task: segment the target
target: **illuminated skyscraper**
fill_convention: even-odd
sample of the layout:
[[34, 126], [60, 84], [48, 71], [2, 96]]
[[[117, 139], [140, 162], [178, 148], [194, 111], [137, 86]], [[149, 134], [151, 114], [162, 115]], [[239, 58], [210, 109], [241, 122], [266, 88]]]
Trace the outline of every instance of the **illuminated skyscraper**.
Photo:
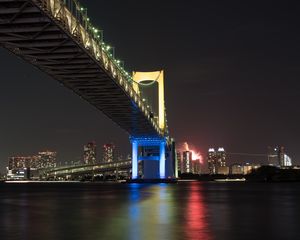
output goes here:
[[182, 174], [182, 156], [181, 152], [177, 152], [176, 155], [177, 153], [176, 157], [177, 155], [177, 160], [178, 172], [181, 172]]
[[195, 159], [197, 160], [193, 160], [192, 163], [192, 173], [196, 174], [200, 174], [201, 172], [201, 164], [200, 159]]
[[292, 166], [292, 161], [290, 157], [286, 154], [283, 146], [278, 146], [274, 148], [270, 147], [268, 149], [268, 160], [270, 165], [281, 167], [287, 167]]
[[214, 148], [209, 148], [208, 153], [207, 159], [208, 163], [208, 167], [210, 174], [216, 174], [216, 156], [217, 156], [216, 152]]
[[292, 160], [288, 155], [284, 154], [284, 158], [282, 163], [282, 167], [288, 167], [292, 166]]
[[282, 147], [276, 146], [278, 147], [268, 147], [268, 160], [269, 164], [273, 166], [277, 166], [279, 167], [281, 162], [281, 158], [283, 158], [284, 148]]
[[56, 152], [48, 151], [42, 151], [44, 152], [39, 152], [37, 158], [38, 156], [38, 159], [39, 163], [37, 168], [52, 168], [56, 167], [56, 158], [57, 154]]
[[[216, 152], [214, 148], [209, 148], [208, 152], [208, 156], [207, 158], [208, 162], [208, 166], [210, 174], [217, 174], [218, 172], [218, 168], [223, 169], [226, 165], [226, 153], [224, 148], [221, 147], [220, 146]], [[223, 173], [223, 170], [222, 171]]]
[[114, 160], [114, 152], [115, 146], [112, 144], [105, 144], [103, 147], [103, 162], [106, 163], [113, 162]]
[[43, 152], [39, 152], [38, 155], [29, 156], [23, 157], [25, 156], [10, 157], [9, 160], [9, 164], [8, 169], [11, 170], [23, 169], [25, 168], [38, 169], [51, 168], [56, 167], [56, 158], [57, 152], [45, 151]]
[[92, 142], [88, 143], [88, 144], [84, 146], [84, 164], [95, 164], [96, 162], [96, 144], [95, 142]]
[[190, 151], [184, 151], [182, 157], [183, 155], [182, 162], [182, 173], [192, 173], [192, 152]]
[[224, 149], [225, 148], [220, 147], [219, 149], [218, 147], [217, 156], [217, 166], [220, 167], [225, 167], [226, 165], [226, 153]]
[[15, 170], [28, 168], [32, 167], [33, 161], [31, 156], [26, 157], [22, 156], [16, 156], [14, 157], [10, 157], [9, 160], [9, 164], [8, 169], [11, 170]]

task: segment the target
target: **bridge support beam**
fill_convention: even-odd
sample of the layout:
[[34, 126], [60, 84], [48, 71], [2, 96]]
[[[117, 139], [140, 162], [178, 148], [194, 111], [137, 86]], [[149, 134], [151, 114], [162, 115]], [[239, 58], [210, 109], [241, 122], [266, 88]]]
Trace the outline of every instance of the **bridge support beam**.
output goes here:
[[160, 152], [159, 163], [159, 167], [160, 179], [164, 179], [166, 174], [165, 175], [166, 170], [165, 168], [166, 162], [165, 151], [166, 143], [165, 141], [161, 141], [160, 146]]
[[139, 141], [135, 140], [130, 141], [132, 142], [132, 179], [137, 179], [138, 177], [138, 142]]
[[[155, 179], [165, 179], [166, 177], [166, 138], [137, 138], [131, 137], [132, 149], [132, 179], [139, 179], [139, 167], [138, 162], [143, 160], [144, 164], [143, 163], [144, 170], [141, 178], [150, 179], [148, 178]], [[149, 164], [150, 161], [154, 161], [158, 162], [158, 168], [152, 167], [156, 164]]]

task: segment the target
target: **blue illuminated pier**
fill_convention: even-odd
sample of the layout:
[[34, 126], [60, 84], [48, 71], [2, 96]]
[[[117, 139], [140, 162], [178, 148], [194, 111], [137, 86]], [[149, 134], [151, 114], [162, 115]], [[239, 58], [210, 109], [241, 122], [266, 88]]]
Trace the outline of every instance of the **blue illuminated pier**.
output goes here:
[[[154, 173], [150, 174], [153, 176], [157, 176], [158, 175], [160, 179], [162, 179], [166, 178], [166, 139], [164, 138], [133, 138], [132, 136], [131, 140], [132, 146], [132, 179], [138, 179], [139, 177], [138, 170], [139, 172], [138, 166], [138, 162], [141, 161], [158, 161], [159, 163], [158, 174]], [[144, 155], [148, 153], [144, 150], [148, 147], [157, 148], [158, 150], [158, 154]], [[144, 174], [145, 178], [151, 178], [145, 171]], [[139, 151], [139, 148], [143, 149], [141, 150], [143, 151]]]

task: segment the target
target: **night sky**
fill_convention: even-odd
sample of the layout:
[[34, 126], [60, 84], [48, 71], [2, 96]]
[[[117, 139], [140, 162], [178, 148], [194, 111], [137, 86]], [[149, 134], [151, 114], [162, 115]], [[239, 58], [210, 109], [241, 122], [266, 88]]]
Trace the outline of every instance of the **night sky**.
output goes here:
[[[227, 152], [266, 153], [268, 146], [281, 145], [285, 146], [287, 153], [296, 164], [300, 164], [300, 107], [300, 34], [299, 7], [293, 1], [240, 1], [154, 0], [150, 1], [132, 0], [123, 1], [117, 0], [102, 1], [80, 0], [88, 9], [88, 14], [94, 25], [104, 30], [105, 41], [116, 48], [116, 56], [125, 61], [125, 67], [129, 70], [151, 71], [161, 69], [165, 69], [167, 115], [171, 134], [179, 143], [186, 141], [204, 154], [210, 146], [223, 146]], [[130, 153], [130, 147], [127, 134], [93, 107], [37, 69], [4, 49], [0, 49], [1, 75], [0, 114], [0, 165], [2, 172], [7, 164], [8, 157], [14, 155], [29, 155], [45, 149], [56, 150], [61, 161], [78, 160], [82, 158], [83, 145], [89, 141], [95, 140], [100, 148], [105, 143], [114, 142], [121, 153]], [[260, 162], [262, 159], [248, 157], [237, 157], [229, 159], [230, 163], [240, 161]]]

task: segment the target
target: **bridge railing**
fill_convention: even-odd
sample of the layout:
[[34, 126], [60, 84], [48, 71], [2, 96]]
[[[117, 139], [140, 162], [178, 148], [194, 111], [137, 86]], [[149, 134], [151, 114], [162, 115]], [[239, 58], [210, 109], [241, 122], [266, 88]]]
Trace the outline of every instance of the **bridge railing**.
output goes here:
[[158, 122], [154, 117], [153, 111], [143, 96], [134, 91], [132, 84], [133, 82], [132, 76], [123, 68], [120, 60], [116, 59], [110, 51], [112, 48], [103, 41], [103, 32], [92, 25], [89, 18], [88, 18], [86, 9], [80, 5], [79, 0], [32, 0], [40, 6], [44, 11], [66, 31], [71, 35], [73, 39], [83, 46], [88, 54], [94, 58], [101, 67], [105, 69], [118, 85], [122, 87], [126, 94], [132, 98], [135, 103], [149, 120], [160, 135], [164, 134], [159, 127]]

